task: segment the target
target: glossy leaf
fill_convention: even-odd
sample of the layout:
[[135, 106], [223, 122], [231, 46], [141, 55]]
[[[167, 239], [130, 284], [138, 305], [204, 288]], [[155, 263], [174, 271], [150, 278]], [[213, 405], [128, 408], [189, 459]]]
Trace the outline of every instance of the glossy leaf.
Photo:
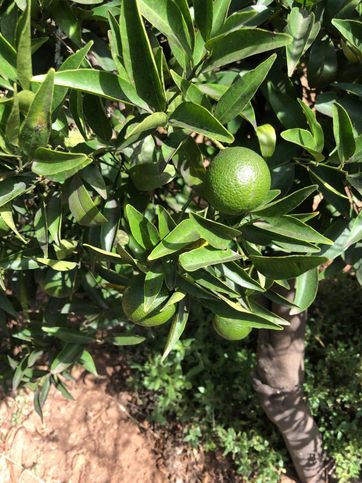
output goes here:
[[[55, 74], [54, 85], [73, 89], [91, 94], [100, 96], [109, 99], [123, 102], [127, 104], [131, 104], [128, 98], [121, 88], [121, 84], [122, 80], [116, 75], [109, 72], [92, 69], [71, 69], [59, 71]], [[32, 82], [42, 82], [44, 78], [43, 74], [32, 78]]]
[[44, 80], [36, 93], [20, 132], [19, 141], [20, 146], [28, 155], [32, 155], [36, 149], [47, 145], [51, 131], [51, 111], [53, 98], [55, 69], [50, 69]]
[[69, 198], [68, 200], [71, 213], [79, 224], [85, 226], [95, 226], [106, 222], [107, 220], [97, 208], [83, 184], [79, 176], [75, 175], [72, 179], [69, 186]]
[[144, 309], [147, 313], [153, 306], [159, 295], [164, 281], [164, 276], [161, 265], [156, 265], [149, 269], [146, 274], [144, 284]]
[[36, 260], [38, 263], [51, 267], [54, 271], [64, 272], [72, 270], [78, 266], [78, 263], [74, 262], [67, 261], [61, 260], [54, 260], [47, 258], [43, 258], [37, 257]]
[[83, 351], [84, 346], [80, 344], [67, 343], [54, 359], [51, 365], [50, 370], [53, 375], [59, 374], [61, 373], [72, 365], [77, 362]]
[[187, 271], [193, 271], [197, 270], [201, 268], [208, 267], [213, 265], [220, 264], [232, 261], [239, 259], [242, 256], [228, 248], [224, 250], [219, 250], [211, 247], [205, 246], [200, 247], [192, 250], [181, 254], [179, 258], [180, 265]]
[[194, 223], [190, 219], [186, 219], [180, 223], [156, 246], [148, 257], [148, 260], [155, 260], [177, 252], [182, 249], [199, 240], [200, 239], [200, 235], [195, 229]]
[[214, 0], [213, 9], [213, 15], [212, 36], [216, 36], [223, 25], [227, 16], [231, 1], [232, 0]]
[[52, 326], [53, 327], [42, 326], [42, 330], [47, 334], [68, 343], [81, 344], [88, 344], [95, 341], [94, 336], [84, 334], [77, 329], [72, 329], [72, 328]]
[[168, 355], [173, 349], [175, 345], [178, 341], [182, 335], [185, 329], [188, 320], [189, 314], [188, 306], [186, 301], [184, 298], [179, 305], [178, 310], [173, 319], [168, 336], [163, 354], [161, 361], [165, 360]]
[[15, 49], [13, 47], [4, 36], [0, 32], [0, 76], [13, 81], [16, 80], [17, 76], [16, 64], [17, 58]]
[[211, 33], [213, 22], [213, 0], [194, 0], [193, 3], [194, 7], [195, 23], [197, 27], [200, 31], [202, 36], [205, 41], [209, 38]]
[[158, 229], [160, 236], [161, 240], [162, 239], [171, 231], [175, 228], [176, 224], [169, 213], [168, 212], [162, 205], [158, 205], [157, 207]]
[[254, 28], [242, 28], [225, 34], [222, 34], [209, 40], [206, 44], [206, 48], [211, 52], [211, 57], [208, 63], [207, 69], [218, 67], [247, 58], [248, 57], [278, 48], [283, 47], [291, 43], [292, 39], [289, 35], [282, 33], [276, 33], [265, 30]]
[[223, 265], [222, 270], [225, 277], [237, 285], [243, 288], [254, 290], [258, 292], [263, 292], [264, 290], [257, 281], [252, 278], [237, 262], [230, 262]]
[[32, 2], [31, 0], [27, 0], [26, 4], [26, 8], [21, 17], [19, 27], [20, 33], [17, 45], [17, 55], [16, 66], [18, 79], [23, 89], [29, 89], [32, 76], [32, 64], [31, 41], [31, 10]]
[[169, 164], [165, 167], [160, 163], [142, 163], [134, 166], [130, 169], [129, 173], [133, 183], [138, 190], [143, 191], [151, 191], [156, 189], [170, 182], [175, 176], [176, 172], [173, 166]]
[[151, 249], [160, 241], [159, 235], [155, 226], [135, 208], [132, 205], [128, 204], [125, 209], [126, 214], [132, 235], [135, 239], [138, 244], [145, 249]]
[[362, 53], [362, 22], [357, 20], [332, 19], [332, 23], [336, 28], [348, 42]]
[[335, 103], [333, 106], [333, 130], [334, 136], [336, 143], [338, 155], [342, 165], [354, 154], [356, 147], [353, 132], [353, 128], [352, 123], [350, 117], [347, 112], [341, 104]]
[[291, 212], [307, 199], [313, 192], [315, 192], [318, 186], [316, 185], [312, 185], [300, 189], [290, 194], [283, 198], [273, 201], [270, 203], [252, 211], [259, 216], [266, 217], [273, 216], [281, 216]]
[[146, 338], [141, 336], [136, 335], [132, 335], [132, 334], [128, 335], [124, 335], [108, 336], [106, 340], [112, 344], [116, 346], [129, 346], [136, 345], [140, 344], [146, 340]]
[[293, 7], [288, 17], [286, 31], [293, 37], [293, 42], [286, 47], [288, 71], [288, 76], [292, 75], [299, 62], [300, 59], [308, 47], [308, 40], [313, 27], [315, 18], [314, 13], [305, 9]]
[[121, 6], [120, 25], [120, 29], [123, 61], [130, 80], [135, 86], [138, 95], [151, 107], [161, 112], [165, 107], [165, 94], [157, 68], [150, 44], [138, 7], [138, 0], [122, 0]]
[[266, 60], [257, 66], [256, 68], [245, 73], [237, 79], [220, 99], [216, 106], [214, 113], [220, 122], [224, 124], [230, 121], [240, 114], [247, 104], [254, 96], [257, 90], [266, 77], [276, 58], [276, 54], [273, 54]]
[[182, 102], [171, 115], [169, 120], [171, 124], [182, 128], [202, 134], [208, 137], [222, 142], [231, 143], [233, 142], [234, 138], [230, 132], [225, 129], [222, 125], [208, 110], [201, 106], [190, 102]]
[[298, 306], [298, 308], [293, 308], [290, 313], [292, 315], [300, 313], [306, 310], [314, 301], [317, 295], [319, 278], [317, 268], [308, 271], [296, 278], [295, 285], [295, 291], [294, 304]]
[[0, 207], [2, 207], [14, 199], [23, 194], [27, 191], [27, 186], [25, 182], [21, 178], [17, 177], [12, 177], [1, 181], [0, 186]]
[[56, 182], [63, 183], [69, 178], [88, 165], [92, 162], [92, 159], [83, 153], [79, 153], [56, 151], [45, 148], [40, 148], [35, 151], [33, 159], [32, 171], [40, 176], [44, 176], [49, 179]]
[[0, 214], [1, 218], [5, 223], [14, 233], [17, 237], [22, 243], [28, 243], [28, 242], [19, 232], [14, 221], [12, 211], [12, 207], [10, 203], [7, 204], [0, 207]]
[[214, 221], [202, 217], [196, 214], [190, 214], [190, 219], [194, 222], [195, 230], [199, 233], [200, 237], [208, 242], [212, 247], [221, 249], [225, 249], [230, 245], [230, 241], [235, 238], [241, 235], [241, 232], [235, 229]]
[[270, 158], [274, 153], [276, 145], [276, 132], [273, 126], [269, 124], [264, 124], [256, 127], [256, 132], [259, 143], [261, 153], [264, 158]]
[[317, 267], [329, 260], [325, 257], [296, 255], [284, 256], [261, 256], [251, 255], [250, 257], [257, 270], [267, 277], [275, 280], [295, 278], [299, 276], [305, 272]]

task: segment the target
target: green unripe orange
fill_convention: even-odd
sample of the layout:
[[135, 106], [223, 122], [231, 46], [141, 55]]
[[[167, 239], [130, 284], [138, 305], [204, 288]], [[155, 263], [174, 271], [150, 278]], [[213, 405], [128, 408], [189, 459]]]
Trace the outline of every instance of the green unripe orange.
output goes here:
[[19, 107], [20, 111], [24, 114], [27, 114], [35, 96], [34, 92], [33, 92], [29, 90], [22, 90], [17, 94], [17, 98], [19, 103]]
[[214, 208], [222, 213], [234, 215], [249, 211], [260, 205], [266, 197], [270, 189], [271, 181], [270, 172], [268, 166], [262, 157], [253, 151], [249, 149], [241, 147], [233, 147], [222, 150], [215, 158], [206, 172], [204, 188], [205, 197]]
[[122, 300], [122, 307], [124, 312], [128, 319], [136, 324], [146, 327], [151, 327], [161, 325], [167, 322], [175, 313], [176, 309], [176, 305], [170, 305], [161, 311], [162, 305], [168, 297], [168, 291], [164, 286], [159, 295], [159, 304], [157, 308], [153, 308], [150, 310], [146, 311], [144, 305], [144, 278], [140, 276], [136, 276], [124, 293]]
[[248, 336], [252, 329], [251, 327], [246, 326], [243, 320], [232, 319], [216, 315], [213, 321], [213, 326], [216, 332], [222, 337], [227, 340], [232, 341], [236, 341], [244, 339]]

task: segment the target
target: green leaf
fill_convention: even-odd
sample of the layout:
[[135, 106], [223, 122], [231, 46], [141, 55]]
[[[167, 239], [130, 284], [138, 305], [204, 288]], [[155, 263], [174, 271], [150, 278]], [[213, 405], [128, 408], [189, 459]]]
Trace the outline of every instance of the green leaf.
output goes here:
[[138, 8], [138, 0], [122, 0], [121, 6], [120, 25], [120, 29], [123, 61], [131, 83], [134, 83], [137, 93], [150, 107], [160, 111], [164, 110], [166, 103], [164, 90], [161, 81], [148, 37]]
[[99, 168], [93, 164], [89, 164], [86, 168], [82, 170], [80, 174], [83, 180], [87, 183], [105, 200], [107, 200], [107, 189], [104, 178], [100, 172]]
[[226, 264], [222, 265], [222, 270], [226, 278], [242, 288], [250, 289], [259, 292], [264, 292], [264, 290], [257, 281], [252, 278], [237, 262], [231, 262]]
[[156, 246], [148, 257], [148, 260], [155, 260], [177, 252], [182, 249], [199, 240], [200, 236], [195, 229], [195, 226], [191, 219], [187, 219], [182, 221]]
[[20, 19], [19, 28], [20, 33], [17, 45], [17, 58], [16, 62], [17, 74], [18, 79], [23, 89], [29, 89], [32, 76], [32, 65], [31, 42], [31, 0], [27, 0], [26, 8]]
[[69, 4], [65, 2], [56, 1], [52, 3], [50, 10], [51, 15], [53, 18], [56, 24], [66, 36], [74, 42], [77, 46], [81, 46], [81, 24]]
[[147, 313], [154, 304], [158, 297], [162, 288], [164, 280], [164, 276], [161, 265], [156, 265], [149, 269], [146, 274], [144, 284], [144, 309]]
[[170, 72], [173, 80], [178, 88], [181, 92], [184, 100], [189, 101], [201, 105], [207, 109], [211, 110], [211, 106], [210, 102], [208, 98], [199, 88], [199, 87], [185, 78], [184, 78], [174, 71], [172, 69]]
[[14, 81], [15, 81], [17, 77], [16, 62], [17, 61], [15, 49], [13, 47], [4, 36], [0, 32], [0, 77]]
[[34, 154], [32, 167], [32, 171], [37, 174], [59, 183], [63, 183], [68, 179], [91, 163], [93, 160], [83, 153], [78, 153], [57, 151], [45, 148], [38, 148]]
[[337, 75], [338, 67], [337, 54], [333, 42], [328, 38], [322, 40], [318, 40], [313, 43], [309, 56], [308, 65], [307, 64], [308, 81], [310, 86], [320, 88], [325, 86], [334, 81]]
[[19, 315], [17, 311], [15, 309], [13, 305], [9, 299], [6, 295], [0, 292], [0, 308], [7, 313], [16, 319], [17, 319], [18, 315]]
[[324, 135], [323, 130], [321, 126], [317, 120], [315, 112], [304, 102], [302, 100], [298, 99], [299, 104], [301, 107], [305, 116], [309, 126], [314, 139], [315, 144], [315, 148], [318, 152], [322, 152], [324, 145]]
[[219, 121], [224, 124], [230, 121], [239, 115], [240, 113], [254, 96], [259, 87], [265, 79], [273, 64], [276, 58], [276, 54], [273, 54], [266, 60], [257, 66], [256, 68], [245, 73], [235, 81], [221, 98], [217, 104], [214, 112]]
[[51, 365], [50, 370], [53, 375], [59, 374], [66, 370], [69, 367], [78, 361], [84, 349], [84, 346], [80, 344], [67, 343], [54, 359]]
[[262, 156], [266, 158], [270, 158], [274, 153], [276, 145], [276, 134], [275, 130], [273, 126], [269, 124], [264, 124], [256, 127], [256, 132], [259, 143]]
[[73, 329], [64, 327], [60, 327], [54, 326], [50, 327], [46, 326], [42, 326], [42, 331], [49, 335], [57, 338], [65, 342], [75, 344], [88, 344], [94, 342], [95, 338], [92, 336], [84, 334], [77, 329]]
[[138, 190], [143, 191], [152, 191], [163, 186], [171, 181], [175, 177], [176, 173], [175, 169], [172, 165], [168, 164], [164, 167], [162, 163], [141, 163], [132, 167], [129, 171], [129, 173], [133, 183]]
[[168, 355], [173, 349], [185, 330], [189, 315], [188, 305], [186, 300], [184, 298], [179, 305], [178, 310], [173, 319], [168, 336], [163, 354], [161, 360], [164, 361]]
[[125, 209], [125, 211], [132, 235], [136, 241], [142, 248], [147, 249], [151, 249], [160, 241], [159, 235], [155, 226], [135, 208], [132, 205], [128, 204]]
[[200, 286], [211, 292], [214, 295], [218, 296], [222, 294], [226, 295], [231, 298], [239, 298], [240, 294], [229, 286], [224, 281], [220, 280], [219, 274], [215, 275], [212, 271], [212, 267], [207, 269], [201, 269], [193, 272], [192, 279]]
[[317, 295], [319, 278], [318, 273], [318, 269], [316, 268], [308, 271], [296, 278], [295, 285], [295, 292], [294, 303], [299, 308], [293, 308], [290, 312], [291, 315], [295, 315], [304, 311], [313, 303]]
[[35, 259], [38, 263], [51, 267], [53, 270], [62, 272], [64, 271], [68, 271], [72, 270], [78, 266], [78, 263], [74, 262], [67, 261], [61, 260], [62, 261], [45, 258], [36, 257]]
[[24, 181], [22, 181], [20, 177], [11, 177], [1, 181], [0, 184], [0, 207], [5, 205], [14, 199], [22, 195], [29, 189]]
[[77, 175], [72, 178], [69, 187], [69, 192], [70, 192], [68, 201], [70, 210], [78, 224], [85, 226], [95, 226], [106, 222], [107, 220], [97, 208], [83, 184], [79, 176]]
[[[121, 85], [122, 79], [116, 75], [109, 72], [92, 69], [72, 69], [55, 72], [54, 85], [69, 88], [103, 97], [112, 100], [120, 101], [126, 104], [131, 104], [131, 102], [123, 91]], [[39, 75], [32, 78], [32, 82], [41, 82], [45, 79], [43, 75]]]
[[53, 195], [47, 204], [47, 209], [46, 216], [48, 224], [48, 230], [51, 236], [53, 241], [56, 245], [60, 245], [61, 237], [62, 213], [60, 196]]
[[98, 376], [97, 370], [95, 365], [94, 360], [90, 353], [88, 351], [84, 350], [81, 356], [79, 361], [82, 366], [89, 372], [95, 376]]
[[317, 149], [315, 140], [311, 132], [305, 129], [297, 128], [292, 128], [294, 129], [289, 129], [281, 133], [281, 137], [287, 141], [297, 145], [303, 148], [309, 152], [314, 158], [317, 162], [324, 161], [324, 156], [320, 153], [319, 153]]
[[195, 23], [205, 41], [209, 39], [211, 33], [213, 22], [213, 0], [193, 0], [194, 9]]
[[104, 106], [102, 101], [100, 97], [94, 95], [86, 94], [83, 99], [83, 112], [86, 120], [89, 126], [96, 136], [101, 140], [107, 143], [109, 143], [112, 136], [112, 128], [110, 120], [106, 114]]
[[122, 255], [99, 248], [83, 242], [83, 246], [90, 249], [93, 253], [91, 254], [104, 261], [116, 264], [130, 263], [130, 264], [134, 263], [132, 257], [129, 261], [124, 259]]
[[157, 128], [165, 126], [168, 120], [167, 114], [162, 112], [156, 112], [149, 115], [146, 115], [140, 123], [132, 124], [131, 128], [127, 132], [125, 138], [127, 140], [132, 139], [132, 142], [139, 140], [141, 136], [144, 137], [152, 133]]
[[227, 16], [231, 1], [232, 0], [214, 0], [213, 11], [212, 37], [216, 36], [223, 25]]
[[28, 155], [32, 155], [36, 149], [47, 145], [51, 131], [51, 111], [53, 98], [55, 69], [50, 69], [44, 80], [36, 93], [20, 132], [19, 142], [20, 146]]
[[360, 212], [356, 218], [352, 219], [349, 223], [340, 219], [333, 223], [326, 231], [327, 236], [334, 240], [334, 244], [330, 247], [326, 247], [322, 252], [323, 255], [330, 259], [334, 259], [345, 252], [352, 245], [362, 240], [362, 212]]
[[13, 217], [12, 211], [12, 207], [10, 203], [7, 204], [0, 207], [0, 212], [1, 218], [8, 227], [12, 230], [19, 240], [23, 243], [28, 243], [28, 242], [19, 232], [15, 224]]
[[334, 102], [333, 109], [333, 130], [334, 136], [336, 143], [338, 155], [342, 165], [354, 154], [356, 147], [353, 132], [353, 128], [351, 120], [349, 115], [342, 105]]
[[235, 140], [230, 132], [225, 129], [222, 125], [208, 110], [201, 106], [190, 102], [182, 102], [171, 115], [169, 119], [170, 123], [181, 128], [185, 128], [191, 132], [196, 132], [221, 142], [231, 143]]
[[283, 198], [279, 199], [261, 207], [252, 211], [258, 216], [267, 217], [281, 216], [286, 214], [292, 211], [296, 208], [312, 194], [319, 187], [316, 185], [312, 185], [300, 189], [290, 194]]
[[8, 118], [6, 123], [5, 134], [8, 142], [14, 146], [19, 146], [20, 117], [20, 111], [18, 97], [15, 90], [12, 107]]
[[315, 18], [314, 13], [308, 10], [296, 7], [292, 8], [287, 20], [287, 25], [286, 32], [292, 36], [293, 42], [286, 47], [288, 71], [288, 76], [291, 77], [302, 55], [304, 54], [308, 47], [308, 40], [314, 24]]
[[329, 260], [325, 257], [296, 255], [271, 257], [251, 255], [250, 258], [257, 270], [267, 277], [276, 280], [288, 279], [297, 277], [305, 272], [317, 267]]
[[351, 20], [333, 19], [332, 23], [342, 35], [350, 44], [356, 48], [362, 53], [362, 22], [357, 20]]
[[156, 209], [158, 221], [158, 229], [160, 236], [162, 240], [168, 233], [174, 229], [176, 225], [170, 214], [167, 211], [162, 205], [157, 205]]
[[206, 48], [211, 52], [211, 58], [207, 65], [208, 70], [241, 60], [245, 58], [278, 48], [283, 47], [291, 43], [292, 39], [289, 35], [282, 33], [275, 33], [270, 31], [254, 28], [240, 28], [240, 29], [229, 32], [210, 39], [206, 44]]
[[180, 265], [187, 271], [195, 271], [201, 268], [207, 267], [213, 265], [220, 264], [242, 258], [240, 257], [242, 256], [235, 252], [230, 249], [220, 250], [207, 246], [203, 246], [181, 254], [179, 258]]
[[194, 222], [195, 226], [195, 230], [199, 233], [200, 237], [208, 242], [211, 246], [215, 248], [222, 249], [228, 248], [231, 240], [241, 235], [241, 232], [235, 229], [214, 221], [202, 217], [194, 213], [195, 214], [190, 214], [190, 219]]
[[141, 336], [135, 335], [121, 335], [117, 336], [108, 336], [106, 339], [107, 342], [109, 342], [114, 345], [119, 346], [129, 346], [136, 345], [140, 344], [146, 340], [146, 338]]
[[271, 217], [266, 218], [265, 221], [258, 221], [254, 222], [254, 226], [269, 232], [274, 233], [280, 236], [284, 236], [297, 241], [319, 244], [326, 244], [331, 245], [333, 242], [319, 233], [315, 230], [292, 216], [288, 215], [283, 215], [275, 218]]
[[187, 21], [182, 12], [182, 7], [181, 2], [176, 2], [168, 0], [138, 0], [139, 5], [142, 15], [164, 35], [167, 37], [170, 42], [171, 49], [178, 58], [177, 49], [179, 49], [183, 52], [187, 59], [190, 59], [192, 55], [192, 39], [190, 36], [190, 31], [187, 25]]

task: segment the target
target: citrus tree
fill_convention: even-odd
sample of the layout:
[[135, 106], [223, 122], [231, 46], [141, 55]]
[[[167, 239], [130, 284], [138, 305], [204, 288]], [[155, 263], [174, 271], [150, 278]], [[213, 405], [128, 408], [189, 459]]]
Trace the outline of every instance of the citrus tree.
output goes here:
[[40, 416], [51, 385], [70, 398], [66, 382], [75, 363], [96, 374], [92, 348], [146, 343], [149, 331], [157, 335], [157, 325], [170, 325], [164, 351], [165, 358], [182, 335], [197, 303], [215, 315], [211, 331], [230, 340], [241, 340], [253, 329], [260, 331], [255, 387], [270, 418], [280, 427], [302, 481], [324, 481], [324, 466], [320, 435], [309, 413], [301, 390], [304, 313], [315, 297], [320, 277], [347, 266], [362, 280], [361, 154], [361, 76], [362, 41], [361, 6], [357, 0], [310, 1], [264, 0], [245, 2], [226, 0], [74, 0], [1, 0], [0, 5], [0, 221], [1, 235], [0, 283], [2, 380], [11, 378], [13, 390], [24, 384], [35, 390], [34, 405]]

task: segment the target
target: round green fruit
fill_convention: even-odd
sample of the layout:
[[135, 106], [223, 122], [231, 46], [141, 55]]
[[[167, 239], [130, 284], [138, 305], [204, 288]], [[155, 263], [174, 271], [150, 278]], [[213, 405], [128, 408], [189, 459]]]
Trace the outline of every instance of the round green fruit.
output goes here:
[[17, 95], [17, 97], [19, 104], [20, 111], [24, 114], [27, 114], [35, 96], [35, 95], [32, 91], [28, 90], [21, 90]]
[[225, 148], [215, 157], [207, 171], [205, 178], [204, 191], [206, 198], [213, 207], [222, 213], [230, 215], [235, 215], [252, 210], [259, 206], [265, 199], [270, 189], [271, 183], [271, 178], [268, 166], [262, 157], [250, 149], [239, 147]]
[[50, 268], [45, 270], [45, 274], [41, 276], [39, 282], [41, 287], [49, 296], [57, 298], [67, 298], [71, 296], [74, 290], [75, 286], [75, 271], [68, 271], [64, 272], [56, 271]]
[[140, 276], [136, 276], [132, 281], [129, 287], [125, 291], [122, 300], [122, 307], [124, 312], [128, 319], [136, 324], [146, 327], [151, 327], [161, 325], [167, 322], [175, 313], [176, 309], [176, 305], [170, 305], [161, 311], [162, 305], [166, 300], [168, 296], [168, 291], [164, 286], [159, 295], [160, 305], [155, 309], [148, 311], [145, 310], [144, 305], [144, 278]]
[[252, 329], [251, 327], [246, 326], [244, 321], [242, 320], [231, 319], [229, 318], [216, 315], [213, 321], [213, 326], [216, 332], [222, 337], [227, 340], [232, 341], [236, 341], [244, 339], [248, 336]]

